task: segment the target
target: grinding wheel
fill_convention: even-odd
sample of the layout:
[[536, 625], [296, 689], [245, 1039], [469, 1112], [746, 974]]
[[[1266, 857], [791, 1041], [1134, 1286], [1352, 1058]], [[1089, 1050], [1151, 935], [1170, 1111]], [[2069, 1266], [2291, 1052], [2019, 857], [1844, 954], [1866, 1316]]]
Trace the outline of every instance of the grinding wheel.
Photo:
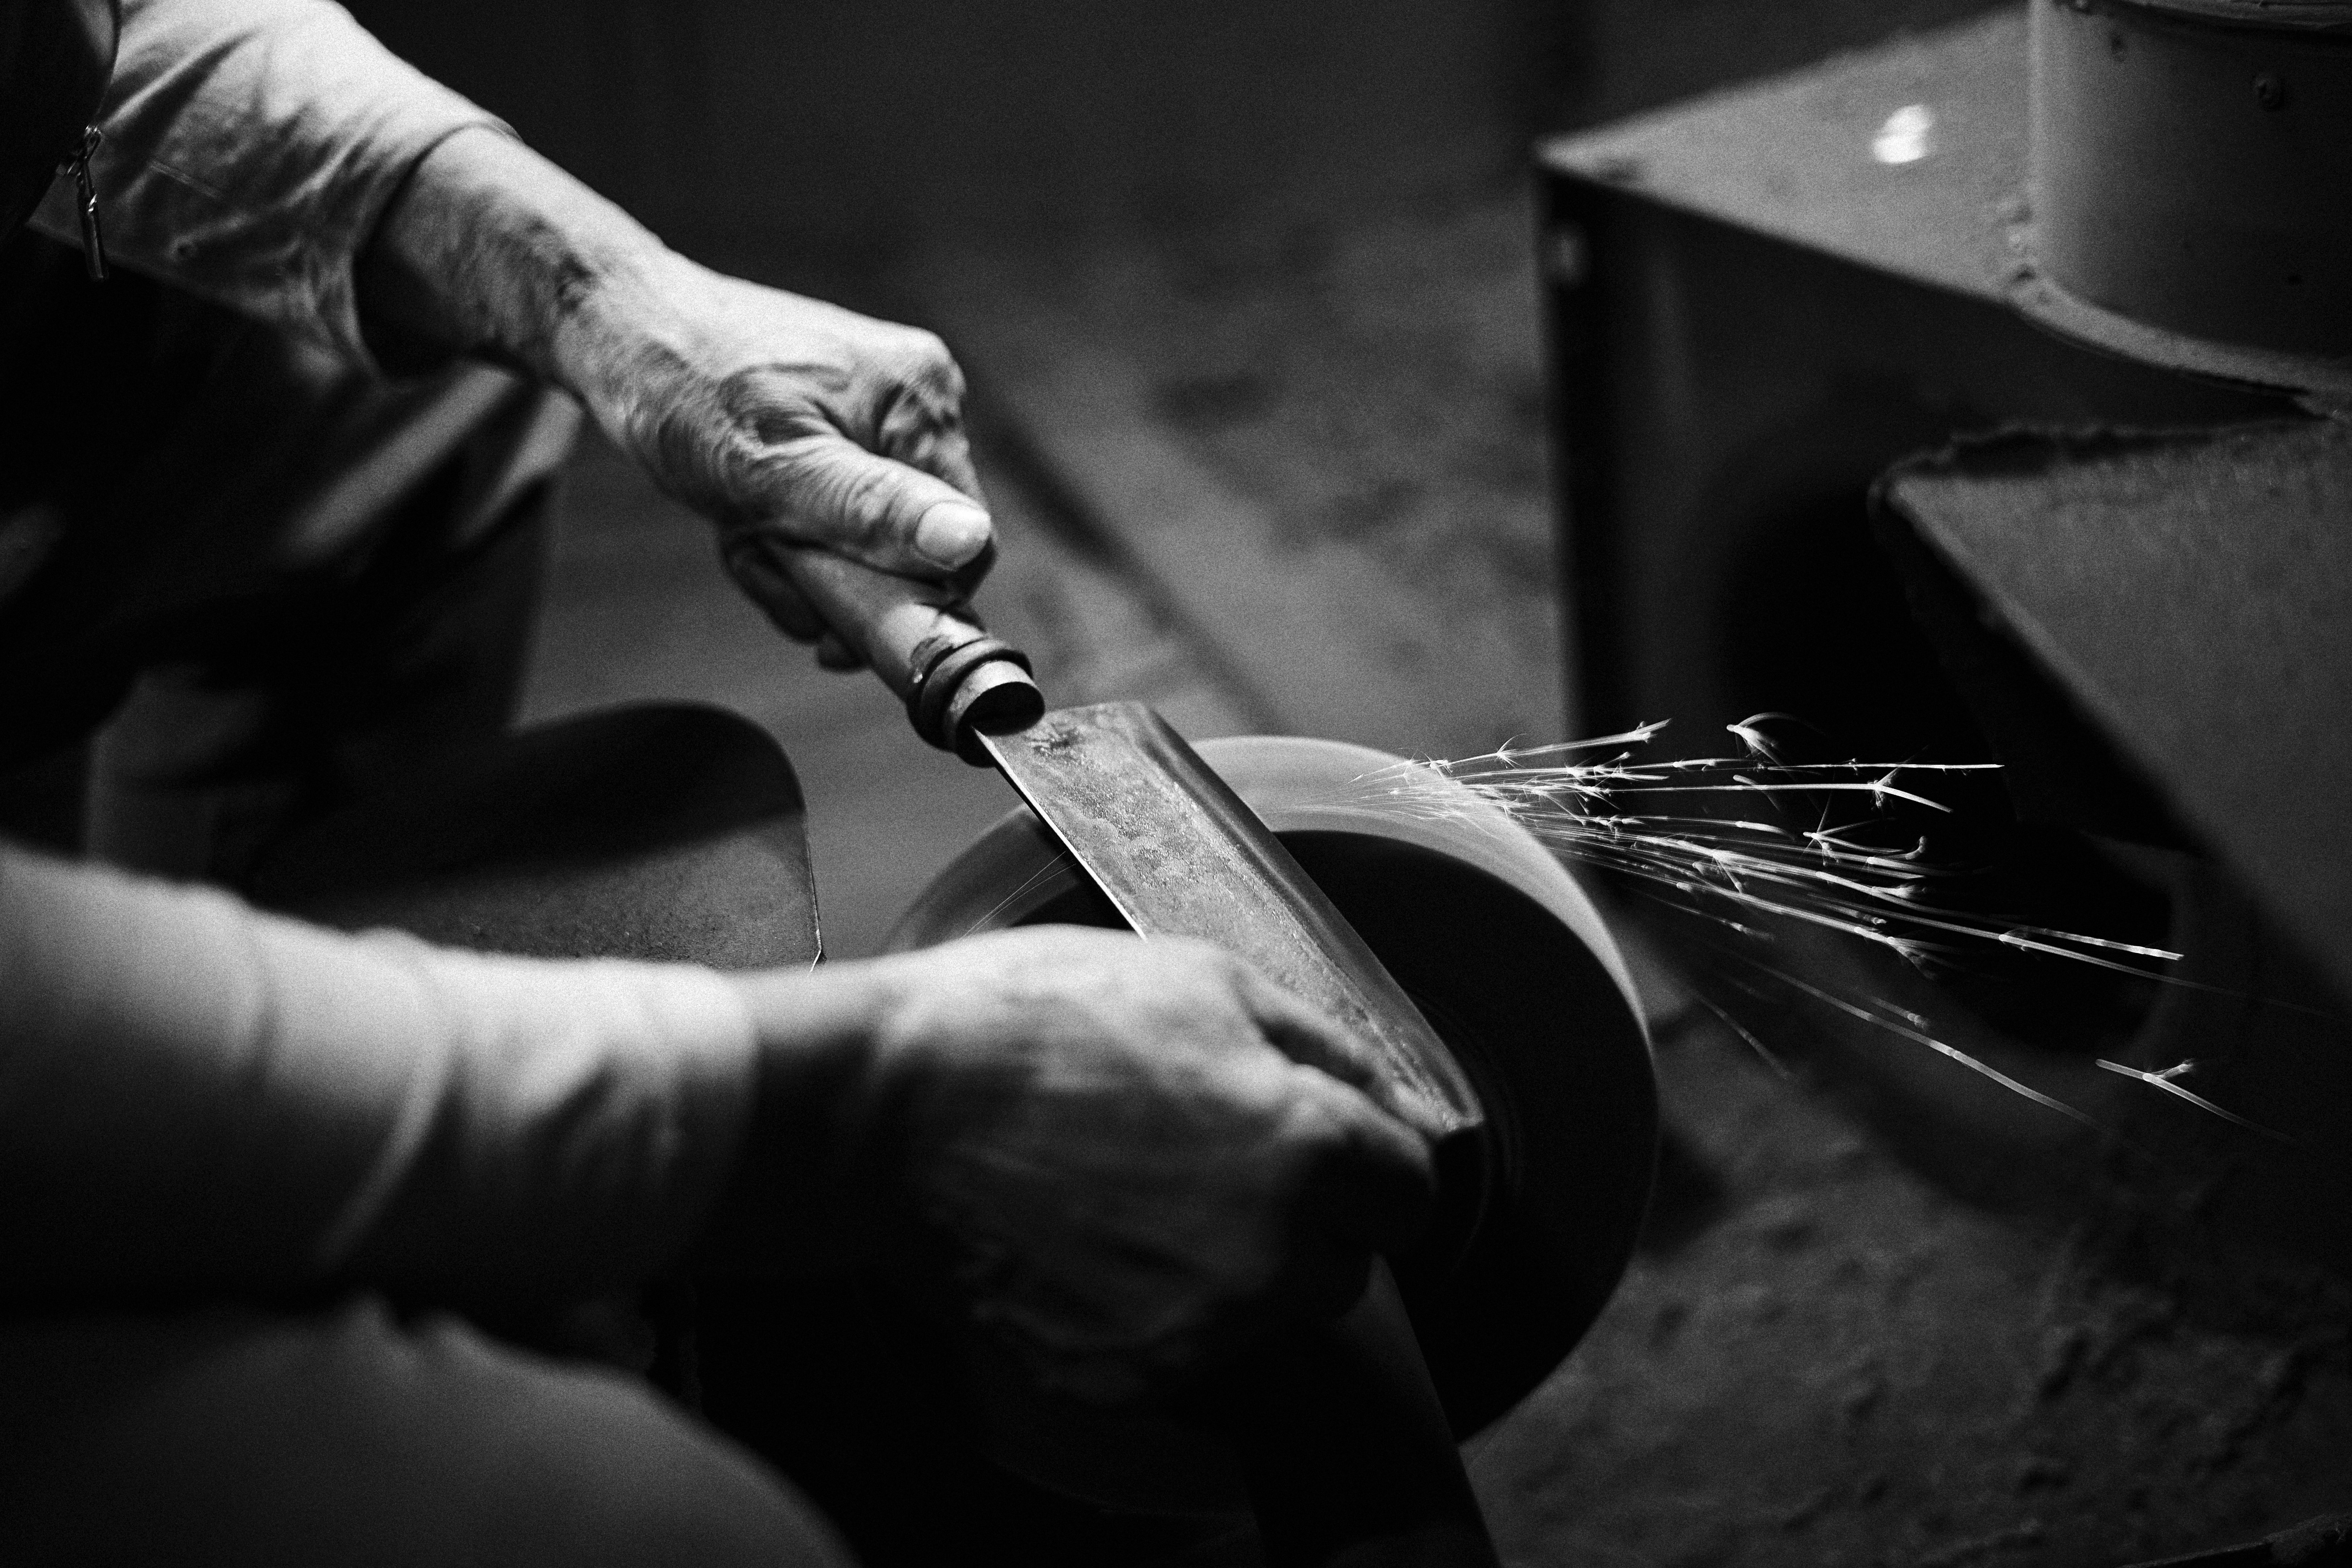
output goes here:
[[[1244, 737], [1201, 742], [1198, 752], [1278, 836], [1419, 1005], [1473, 1080], [1496, 1138], [1493, 1173], [1466, 1232], [1397, 1262], [1401, 1284], [1436, 1388], [1457, 1437], [1469, 1436], [1506, 1411], [1559, 1363], [1597, 1314], [1622, 1273], [1647, 1198], [1657, 1124], [1649, 1047], [1624, 962], [1591, 900], [1545, 848], [1497, 808], [1435, 778], [1428, 803], [1402, 807], [1359, 782], [1401, 760], [1363, 747], [1296, 737]], [[1223, 1449], [1192, 1427], [1158, 1415], [1098, 1410], [1031, 1393], [1009, 1369], [980, 1363], [967, 1375], [966, 1414], [1000, 1462], [1040, 1483], [1108, 1506], [1171, 1513], [1239, 1512], [1245, 1505]], [[1041, 923], [1121, 924], [1034, 816], [1021, 809], [1003, 818], [936, 879], [898, 922], [888, 946], [902, 952], [989, 930]]]

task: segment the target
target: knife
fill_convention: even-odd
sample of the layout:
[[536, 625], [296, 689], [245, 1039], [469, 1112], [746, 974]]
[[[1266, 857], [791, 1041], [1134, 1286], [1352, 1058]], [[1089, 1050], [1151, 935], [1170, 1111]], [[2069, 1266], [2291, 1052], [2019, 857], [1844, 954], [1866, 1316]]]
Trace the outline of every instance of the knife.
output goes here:
[[[830, 626], [901, 700], [918, 733], [933, 745], [1000, 772], [1139, 935], [1199, 937], [1226, 948], [1357, 1033], [1391, 1084], [1423, 1101], [1434, 1136], [1440, 1205], [1432, 1230], [1441, 1254], [1465, 1245], [1484, 1201], [1489, 1162], [1484, 1116], [1472, 1084], [1415, 1005], [1276, 837], [1158, 714], [1141, 703], [1109, 703], [1049, 711], [1025, 655], [986, 632], [965, 605], [972, 572], [944, 584], [901, 578], [813, 548], [786, 548], [786, 571]], [[1393, 1281], [1382, 1264], [1364, 1299], [1329, 1328], [1267, 1346], [1222, 1381], [1216, 1400], [1255, 1508], [1269, 1563], [1288, 1568], [1494, 1568], [1498, 1563]]]

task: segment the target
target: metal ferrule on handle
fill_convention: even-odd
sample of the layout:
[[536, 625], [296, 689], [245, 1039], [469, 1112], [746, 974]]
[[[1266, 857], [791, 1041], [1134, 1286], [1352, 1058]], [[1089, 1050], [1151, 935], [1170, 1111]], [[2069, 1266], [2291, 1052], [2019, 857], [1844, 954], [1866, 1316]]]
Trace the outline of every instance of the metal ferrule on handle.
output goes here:
[[927, 742], [980, 766], [990, 763], [976, 737], [1022, 729], [1043, 714], [1045, 703], [1024, 653], [985, 632], [965, 607], [971, 583], [986, 568], [985, 556], [958, 581], [933, 583], [887, 574], [821, 550], [796, 547], [784, 552], [789, 573], [821, 616], [903, 702], [916, 731]]

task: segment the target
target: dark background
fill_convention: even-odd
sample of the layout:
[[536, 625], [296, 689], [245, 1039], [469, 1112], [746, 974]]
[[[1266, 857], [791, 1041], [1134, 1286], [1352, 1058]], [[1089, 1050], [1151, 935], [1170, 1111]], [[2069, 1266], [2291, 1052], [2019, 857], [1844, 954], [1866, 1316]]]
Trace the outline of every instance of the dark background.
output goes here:
[[1432, 184], [1512, 176], [1534, 132], [1596, 121], [1984, 8], [1981, 0], [1202, 0], [1174, 5], [1075, 0], [357, 0], [354, 12], [400, 52], [509, 120], [530, 140], [688, 250], [719, 260], [789, 248], [877, 258], [924, 240], [1077, 239], [1282, 213], [1361, 213], [1419, 198]]

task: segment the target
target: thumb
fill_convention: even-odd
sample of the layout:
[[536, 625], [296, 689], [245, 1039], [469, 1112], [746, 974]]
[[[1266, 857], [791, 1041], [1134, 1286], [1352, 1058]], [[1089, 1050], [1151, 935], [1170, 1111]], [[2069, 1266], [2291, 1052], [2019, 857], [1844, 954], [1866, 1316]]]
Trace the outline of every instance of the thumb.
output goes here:
[[775, 500], [780, 516], [775, 525], [796, 542], [828, 548], [890, 573], [934, 577], [957, 571], [980, 558], [993, 539], [990, 515], [975, 499], [933, 475], [860, 447], [843, 437], [815, 437], [782, 464]]

